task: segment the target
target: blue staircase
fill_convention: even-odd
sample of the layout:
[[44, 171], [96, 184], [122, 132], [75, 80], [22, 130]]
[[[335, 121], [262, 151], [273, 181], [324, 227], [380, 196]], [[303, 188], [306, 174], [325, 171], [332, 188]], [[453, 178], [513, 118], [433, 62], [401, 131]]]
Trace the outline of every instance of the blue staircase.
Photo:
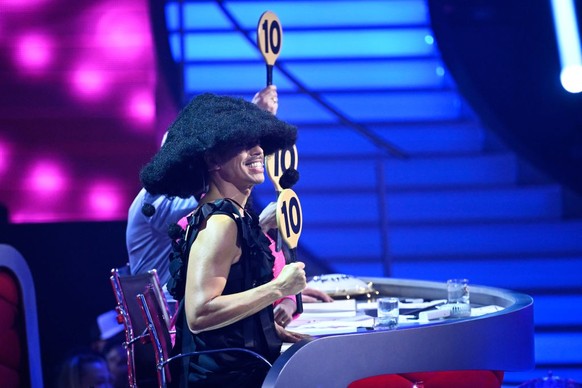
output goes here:
[[[182, 60], [185, 74], [195, 75], [184, 87], [187, 97], [207, 90], [250, 98], [264, 79], [259, 54], [251, 47], [258, 16], [268, 8], [278, 15], [286, 31], [283, 52], [273, 75], [282, 101], [278, 116], [299, 126], [298, 144], [300, 181], [294, 188], [301, 201], [304, 220], [299, 252], [318, 270], [366, 276], [387, 276], [438, 281], [465, 276], [473, 283], [530, 293], [535, 299], [536, 348], [536, 371], [506, 373], [506, 388], [553, 371], [555, 375], [582, 380], [582, 219], [569, 212], [565, 198], [573, 198], [577, 207], [582, 200], [534, 169], [499, 142], [482, 124], [460, 95], [441, 62], [436, 44], [432, 39], [427, 7], [423, 0], [388, 1], [236, 2], [188, 2], [192, 14], [205, 15], [203, 27], [190, 27], [189, 33], [207, 40], [214, 34], [220, 36], [219, 44], [235, 48], [226, 55], [207, 52], [209, 45]], [[273, 189], [268, 182], [255, 190], [256, 201], [264, 205], [275, 198]], [[181, 58], [177, 44], [173, 45], [174, 57]], [[216, 16], [215, 26], [208, 20]]]

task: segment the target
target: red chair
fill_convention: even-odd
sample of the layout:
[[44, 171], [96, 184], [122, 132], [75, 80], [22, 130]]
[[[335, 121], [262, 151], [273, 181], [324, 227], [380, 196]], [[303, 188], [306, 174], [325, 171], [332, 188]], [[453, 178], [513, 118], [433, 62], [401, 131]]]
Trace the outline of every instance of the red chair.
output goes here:
[[38, 331], [38, 323], [34, 285], [28, 265], [20, 253], [10, 246], [0, 244], [0, 381], [3, 387], [19, 387], [23, 386], [38, 387], [43, 387], [41, 360], [40, 362], [40, 345]]
[[464, 371], [453, 371], [421, 372], [383, 375], [373, 376], [354, 381], [348, 385], [348, 388], [368, 388], [391, 387], [402, 387], [413, 388], [415, 383], [422, 382], [422, 387], [427, 388], [500, 388], [503, 380], [504, 373], [499, 371], [469, 370]]
[[22, 330], [18, 325], [19, 312], [21, 306], [17, 280], [7, 269], [3, 268], [0, 271], [0, 342], [2, 345], [0, 348], [0, 381], [11, 387], [16, 387], [21, 385], [21, 367], [20, 358], [22, 350], [21, 338], [18, 332]]

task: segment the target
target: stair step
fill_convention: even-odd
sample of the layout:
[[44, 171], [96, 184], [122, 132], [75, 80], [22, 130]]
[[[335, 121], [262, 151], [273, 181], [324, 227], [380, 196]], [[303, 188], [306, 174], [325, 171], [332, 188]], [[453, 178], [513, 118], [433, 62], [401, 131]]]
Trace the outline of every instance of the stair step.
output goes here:
[[[582, 282], [580, 276], [582, 272], [582, 249], [577, 255], [561, 256], [550, 254], [545, 256], [525, 254], [519, 257], [473, 258], [468, 255], [462, 259], [432, 259], [428, 257], [421, 261], [403, 261], [398, 258], [392, 258], [392, 271], [391, 276], [397, 278], [426, 280], [443, 282], [450, 278], [468, 278], [472, 284], [476, 284], [508, 289], [527, 293], [534, 288], [548, 293], [582, 289]], [[346, 255], [336, 256], [331, 255], [326, 256], [326, 263], [332, 266], [336, 272], [368, 277], [383, 276], [383, 272], [381, 260], [378, 252], [374, 258], [355, 255], [350, 258]], [[300, 246], [308, 246], [302, 235], [300, 242]]]
[[[556, 378], [559, 377], [561, 382], [569, 378], [577, 382], [582, 382], [582, 369], [576, 366], [582, 365], [582, 352], [579, 351], [582, 347], [582, 333], [559, 333], [535, 333], [534, 338], [534, 346], [536, 365], [536, 369], [534, 370], [515, 372], [506, 372], [504, 378], [504, 383], [503, 387], [514, 387], [523, 383], [534, 379], [538, 381], [547, 377], [549, 373]], [[558, 384], [551, 384], [557, 387]]]
[[[565, 255], [582, 251], [582, 221], [499, 224], [422, 225], [391, 227], [389, 233], [389, 245], [392, 256], [399, 259], [426, 257], [481, 257], [507, 255], [527, 255], [560, 254]], [[360, 257], [378, 257], [381, 251], [381, 237], [377, 225], [367, 226], [355, 225], [351, 227], [330, 227], [304, 228], [301, 239], [307, 248], [312, 247], [316, 251], [325, 253], [326, 257], [351, 257], [355, 262]]]
[[533, 288], [549, 292], [556, 292], [566, 289], [575, 289], [582, 288], [582, 281], [579, 274], [582, 273], [582, 249], [576, 255], [559, 256], [552, 254], [542, 256], [533, 254], [516, 257], [501, 256], [493, 259], [485, 259], [467, 257], [457, 260], [442, 260], [404, 261], [394, 258], [393, 263], [393, 271], [392, 276], [400, 278], [416, 278], [435, 281], [444, 281], [449, 278], [461, 277], [468, 278], [471, 283], [515, 290], [527, 291]]
[[[387, 142], [392, 144], [411, 156], [427, 154], [453, 154], [470, 153], [474, 154], [482, 150], [483, 136], [483, 130], [476, 124], [467, 122], [449, 123], [428, 122], [423, 125], [405, 126], [397, 124], [387, 125], [368, 125], [367, 127]], [[299, 156], [326, 156], [341, 155], [346, 156], [365, 153], [373, 154], [377, 152], [376, 146], [363, 136], [351, 128], [338, 126], [326, 128], [300, 128], [297, 146]]]
[[402, 256], [413, 255], [445, 255], [454, 254], [463, 255], [480, 254], [484, 255], [493, 254], [513, 254], [532, 253], [536, 254], [582, 252], [582, 221], [564, 221], [562, 222], [547, 222], [516, 224], [493, 224], [442, 226], [397, 227], [391, 228], [390, 237], [390, 245], [393, 253]]
[[562, 215], [561, 189], [557, 186], [547, 186], [545, 187], [525, 187], [507, 189], [473, 190], [449, 192], [409, 193], [395, 193], [388, 196], [388, 211], [389, 219], [396, 221], [438, 221], [479, 220], [484, 221], [497, 220], [516, 221], [514, 220], [557, 218]]
[[[531, 295], [534, 299], [534, 321], [536, 326], [548, 326], [559, 327], [571, 325], [582, 327], [582, 294], [571, 295]], [[577, 285], [582, 289], [582, 281]]]
[[[432, 190], [405, 192], [391, 192], [386, 196], [388, 222], [404, 223], [413, 222], [433, 222], [490, 221], [513, 222], [517, 220], [527, 220], [556, 219], [562, 215], [561, 188], [556, 185], [494, 189], [489, 188], [477, 189], [437, 191]], [[298, 187], [297, 194], [301, 202], [305, 228], [315, 228], [320, 224], [331, 223], [348, 225], [354, 222], [354, 212], [342, 209], [352, 209], [358, 212], [357, 223], [379, 223], [378, 195], [373, 192], [347, 193], [303, 192]]]
[[539, 381], [540, 379], [547, 378], [550, 371], [554, 377], [559, 377], [563, 380], [567, 379], [571, 379], [577, 382], [582, 382], [582, 368], [576, 367], [570, 367], [557, 364], [551, 365], [547, 365], [537, 367], [533, 370], [517, 372], [506, 372], [504, 378], [503, 384], [500, 388], [514, 388], [528, 381], [533, 380]]
[[[403, 89], [436, 89], [451, 86], [451, 82], [444, 73], [442, 61], [436, 56], [417, 58], [385, 59], [371, 61], [367, 60], [334, 61], [318, 62], [297, 62], [290, 60], [280, 61], [274, 69], [273, 75], [280, 97], [280, 108], [287, 104], [286, 93], [297, 91], [297, 86], [278, 67], [282, 67], [305, 85], [309, 85], [312, 90], [326, 91], [363, 89], [384, 90], [392, 88]], [[256, 71], [261, 60], [242, 62], [201, 62], [188, 64], [186, 71], [195, 75], [186, 86], [189, 93], [198, 94], [211, 90], [215, 93], [243, 96], [250, 101], [264, 77], [264, 73]], [[338, 74], [349, 72], [350, 77], [338, 77]]]
[[[392, 189], [467, 187], [504, 186], [516, 183], [517, 165], [515, 156], [510, 154], [492, 154], [484, 155], [478, 154], [471, 156], [420, 158], [413, 158], [406, 160], [389, 159], [384, 164], [384, 177], [387, 188]], [[377, 175], [377, 163], [373, 156], [368, 155], [360, 156], [348, 156], [340, 158], [303, 158], [300, 154], [298, 169], [300, 176], [296, 191], [300, 192], [302, 187], [310, 190], [331, 192], [344, 190], [356, 192], [376, 189]], [[260, 193], [264, 188], [259, 186], [257, 189]]]
[[[310, 85], [313, 90], [323, 91], [338, 90], [360, 90], [364, 89], [375, 90], [398, 89], [439, 88], [451, 85], [445, 76], [442, 61], [436, 56], [423, 57], [367, 60], [363, 59], [346, 61], [306, 62], [296, 62], [288, 61], [284, 62], [284, 67], [299, 79], [303, 84]], [[279, 91], [295, 90], [295, 88], [287, 87], [279, 82], [277, 86]], [[284, 79], [282, 74], [277, 80]], [[256, 65], [253, 70], [256, 72]], [[337, 76], [342, 74], [347, 76]]]
[[582, 365], [582, 352], [579, 350], [582, 349], [582, 333], [536, 333], [534, 337], [535, 347], [535, 356], [537, 364], [557, 364], [561, 365], [568, 364], [575, 364]]
[[[398, 58], [410, 56], [436, 56], [436, 48], [433, 42], [426, 42], [427, 36], [433, 36], [430, 28], [423, 26], [415, 26], [410, 28], [396, 29], [385, 27], [369, 30], [365, 29], [309, 30], [285, 30], [285, 39], [284, 58], [316, 61], [321, 58], [337, 60], [355, 58]], [[205, 28], [195, 29], [190, 27], [184, 56], [187, 61], [238, 61], [259, 60], [261, 55], [254, 45], [250, 45], [243, 34], [228, 27], [221, 30], [211, 31]], [[174, 59], [181, 60], [180, 39], [170, 39], [170, 46]], [[335, 40], [342, 43], [334, 45], [328, 43]], [[228, 47], [228, 50], [218, 50], [217, 47]], [[384, 45], [376, 44], [383, 39]]]
[[358, 93], [356, 99], [352, 93], [324, 94], [323, 97], [337, 109], [341, 110], [350, 120], [357, 121], [382, 120], [387, 121], [401, 121], [425, 119], [451, 119], [463, 117], [463, 102], [456, 90], [449, 90], [437, 91], [393, 91], [373, 93]]
[[[426, 0], [392, 0], [388, 1], [366, 0], [355, 2], [338, 1], [331, 3], [327, 0], [311, 0], [307, 2], [278, 2], [276, 8], [277, 15], [285, 15], [281, 20], [286, 29], [318, 26], [318, 28], [330, 27], [331, 28], [356, 26], [375, 26], [380, 25], [405, 26], [409, 24], [428, 23], [428, 13]], [[265, 11], [265, 2], [243, 2], [230, 2], [227, 7], [246, 29], [256, 29], [255, 17]], [[192, 6], [192, 12], [197, 16], [206, 8], [211, 8], [204, 2], [188, 4]], [[223, 24], [229, 23], [221, 12], [217, 12], [215, 18], [219, 17]], [[207, 16], [204, 14], [195, 19], [207, 23]], [[325, 12], [313, 12], [315, 9], [325, 9]]]
[[480, 125], [475, 122], [464, 122], [444, 124], [435, 122], [422, 125], [404, 127], [393, 124], [382, 126], [370, 126], [380, 137], [402, 149], [405, 152], [412, 155], [429, 153], [430, 154], [435, 154], [474, 153], [483, 149], [484, 130]]
[[[463, 118], [466, 114], [463, 105], [463, 101], [455, 90], [442, 90], [427, 91], [419, 90], [414, 92], [408, 91], [390, 91], [339, 93], [319, 93], [324, 102], [331, 106], [333, 110], [341, 112], [342, 116], [352, 121], [359, 122], [372, 121], [401, 122], [424, 120], [451, 120]], [[338, 117], [310, 96], [306, 95], [287, 94], [282, 92], [281, 97], [285, 103], [280, 106], [277, 115], [281, 119], [300, 126], [305, 123], [338, 123]]]

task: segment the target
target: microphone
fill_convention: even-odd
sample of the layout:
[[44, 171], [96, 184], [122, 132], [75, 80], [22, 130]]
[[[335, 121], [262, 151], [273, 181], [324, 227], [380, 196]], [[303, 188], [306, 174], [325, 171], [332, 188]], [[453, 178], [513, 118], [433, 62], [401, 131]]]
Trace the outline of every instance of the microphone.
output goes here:
[[298, 182], [299, 178], [299, 172], [295, 169], [291, 167], [285, 170], [279, 179], [279, 185], [280, 185], [282, 189], [288, 189], [295, 185]]
[[156, 210], [154, 206], [153, 205], [148, 203], [144, 203], [141, 210], [143, 214], [147, 217], [149, 217], [153, 216]]
[[173, 240], [177, 240], [182, 236], [182, 232], [185, 231], [176, 223], [172, 224], [170, 224], [168, 228], [168, 233], [169, 237]]

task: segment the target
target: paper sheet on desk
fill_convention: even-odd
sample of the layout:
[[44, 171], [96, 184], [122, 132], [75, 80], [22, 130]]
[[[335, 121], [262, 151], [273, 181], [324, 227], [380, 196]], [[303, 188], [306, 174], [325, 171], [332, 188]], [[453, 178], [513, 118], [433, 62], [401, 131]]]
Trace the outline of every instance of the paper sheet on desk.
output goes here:
[[356, 301], [352, 299], [353, 300], [339, 300], [328, 303], [303, 303], [303, 312], [300, 319], [306, 320], [331, 318], [352, 317], [356, 316]]
[[[411, 310], [427, 308], [441, 304], [447, 301], [445, 299], [438, 299], [424, 302], [412, 303], [399, 302], [399, 308], [405, 310]], [[357, 310], [360, 311], [362, 310], [377, 309], [377, 302], [373, 301], [365, 301], [357, 303]]]
[[487, 305], [489, 306], [484, 306], [475, 308], [475, 307], [471, 309], [471, 316], [474, 317], [483, 315], [503, 310], [504, 308], [500, 306], [494, 305]]
[[320, 335], [329, 335], [336, 334], [353, 333], [357, 332], [358, 327], [372, 327], [374, 324], [374, 318], [363, 314], [350, 317], [341, 318], [313, 319], [306, 319], [303, 315], [291, 323], [287, 328], [287, 330], [315, 336]]

